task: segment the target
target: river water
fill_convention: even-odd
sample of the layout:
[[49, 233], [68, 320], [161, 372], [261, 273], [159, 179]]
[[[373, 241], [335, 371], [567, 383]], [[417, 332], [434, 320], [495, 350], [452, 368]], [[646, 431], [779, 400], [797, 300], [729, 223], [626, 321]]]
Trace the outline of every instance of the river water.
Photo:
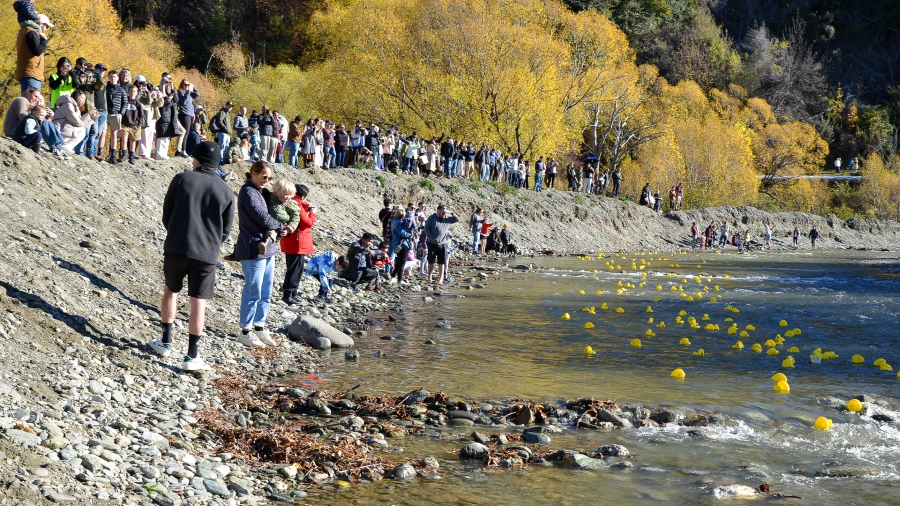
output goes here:
[[[395, 461], [432, 454], [441, 460], [441, 479], [419, 479], [407, 484], [388, 480], [321, 495], [317, 504], [549, 504], [646, 503], [693, 504], [714, 502], [708, 492], [717, 484], [771, 485], [771, 491], [800, 496], [791, 504], [900, 504], [900, 426], [830, 409], [817, 401], [822, 395], [846, 399], [861, 394], [900, 399], [898, 372], [881, 371], [871, 363], [882, 357], [899, 372], [900, 278], [865, 262], [886, 254], [800, 251], [795, 252], [650, 254], [538, 260], [538, 269], [506, 273], [485, 281], [486, 289], [464, 290], [457, 286], [431, 304], [423, 301], [423, 294], [408, 294], [403, 318], [393, 326], [372, 330], [368, 338], [356, 342], [362, 358], [360, 364], [345, 362], [341, 353], [332, 354], [325, 378], [334, 390], [361, 384], [360, 392], [398, 395], [420, 387], [471, 400], [528, 399], [551, 402], [590, 396], [629, 404], [672, 405], [684, 410], [721, 412], [730, 418], [724, 425], [698, 428], [679, 426], [611, 431], [570, 430], [552, 436], [552, 447], [590, 452], [604, 444], [624, 444], [634, 455], [633, 468], [581, 471], [555, 466], [532, 465], [522, 470], [497, 470], [462, 461], [446, 451], [462, 447], [468, 430], [447, 428], [442, 438], [409, 438], [397, 441], [406, 451], [385, 456]], [[798, 327], [802, 334], [787, 338], [776, 356], [751, 352], [751, 346]], [[864, 478], [816, 478], [817, 471], [854, 467]], [[727, 334], [728, 317], [742, 329], [752, 325], [742, 351], [731, 348], [740, 336]], [[786, 373], [791, 391], [787, 396], [773, 392], [772, 374]], [[811, 365], [808, 358], [815, 348], [836, 352], [838, 358]], [[810, 426], [822, 414], [835, 422], [832, 431], [817, 431]], [[781, 368], [791, 346], [799, 347], [794, 370]], [[699, 330], [674, 322], [680, 311], [697, 319]], [[407, 339], [380, 340], [380, 334], [407, 334]], [[438, 317], [446, 318], [452, 329], [434, 328]], [[675, 367], [685, 370], [685, 380], [669, 377]], [[877, 412], [900, 419], [900, 413], [879, 407]], [[850, 364], [854, 353], [865, 357], [864, 365]], [[587, 344], [597, 353], [591, 357], [582, 352]], [[721, 330], [705, 331], [705, 324], [718, 324]], [[643, 342], [639, 349], [630, 344], [635, 337]], [[596, 315], [581, 311], [593, 305]], [[705, 357], [692, 354], [702, 347]], [[686, 336], [690, 346], [678, 344]]]

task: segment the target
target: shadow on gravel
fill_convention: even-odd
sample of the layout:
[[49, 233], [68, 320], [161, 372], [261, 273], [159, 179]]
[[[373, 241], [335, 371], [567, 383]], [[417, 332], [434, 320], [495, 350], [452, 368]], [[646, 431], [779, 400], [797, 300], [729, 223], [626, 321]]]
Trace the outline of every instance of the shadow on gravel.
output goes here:
[[110, 336], [103, 333], [96, 328], [84, 317], [77, 315], [69, 315], [65, 313], [59, 308], [48, 303], [40, 296], [26, 292], [21, 291], [12, 285], [5, 281], [0, 281], [0, 285], [5, 289], [8, 296], [17, 299], [27, 306], [40, 309], [52, 318], [63, 323], [79, 334], [106, 346], [122, 348], [121, 344], [113, 340]]
[[133, 305], [145, 310], [149, 310], [158, 314], [159, 311], [157, 307], [147, 305], [129, 296], [115, 286], [92, 273], [88, 271], [83, 267], [78, 264], [73, 263], [53, 255], [53, 260], [62, 268], [85, 277], [89, 279], [92, 285], [105, 290], [118, 293], [123, 299], [127, 300]]

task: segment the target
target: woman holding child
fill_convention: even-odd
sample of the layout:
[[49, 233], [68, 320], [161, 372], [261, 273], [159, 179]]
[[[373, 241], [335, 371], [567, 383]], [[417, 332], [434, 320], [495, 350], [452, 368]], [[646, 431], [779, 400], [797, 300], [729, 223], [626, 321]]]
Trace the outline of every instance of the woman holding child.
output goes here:
[[276, 346], [265, 327], [265, 322], [270, 303], [270, 295], [273, 289], [275, 257], [279, 249], [274, 241], [269, 240], [271, 236], [282, 237], [288, 233], [286, 227], [269, 213], [268, 196], [269, 192], [266, 188], [272, 178], [272, 170], [268, 164], [259, 160], [253, 164], [247, 174], [245, 183], [239, 191], [238, 202], [239, 231], [234, 253], [235, 260], [240, 261], [244, 277], [244, 285], [241, 298], [239, 323], [241, 330], [237, 340], [242, 344], [252, 347]]

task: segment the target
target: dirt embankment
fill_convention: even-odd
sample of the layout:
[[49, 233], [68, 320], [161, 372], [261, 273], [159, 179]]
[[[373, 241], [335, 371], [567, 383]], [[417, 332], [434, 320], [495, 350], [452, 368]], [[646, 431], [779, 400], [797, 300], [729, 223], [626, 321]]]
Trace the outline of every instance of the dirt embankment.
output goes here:
[[[82, 160], [37, 159], [34, 154], [7, 140], [0, 140], [0, 346], [0, 483], [6, 483], [4, 495], [22, 503], [91, 500], [116, 504], [146, 502], [148, 481], [166, 486], [177, 496], [179, 491], [225, 497], [266, 490], [247, 465], [203, 452], [195, 412], [224, 409], [215, 385], [180, 373], [178, 358], [160, 359], [148, 353], [145, 343], [157, 335], [164, 230], [160, 223], [163, 196], [173, 175], [190, 167], [188, 159], [115, 165]], [[795, 224], [805, 233], [815, 223], [822, 233], [821, 247], [894, 248], [900, 231], [898, 223], [840, 220], [796, 213], [769, 214], [750, 208], [719, 208], [658, 215], [647, 209], [611, 199], [560, 192], [502, 194], [493, 187], [437, 179], [432, 190], [421, 186], [420, 179], [356, 170], [298, 172], [280, 164], [275, 172], [311, 186], [311, 198], [321, 209], [314, 235], [318, 250], [341, 250], [362, 231], [381, 232], [376, 217], [385, 195], [397, 202], [425, 202], [431, 210], [443, 202], [459, 213], [463, 221], [454, 231], [464, 244], [469, 236], [466, 223], [475, 206], [483, 206], [496, 223], [510, 223], [515, 243], [526, 250], [568, 253], [630, 249], [675, 250], [689, 245], [689, 224], [728, 221], [738, 230], [749, 226], [758, 238], [765, 222], [775, 223], [776, 247], [788, 247]], [[303, 345], [287, 344], [277, 351], [293, 360], [290, 369], [272, 371], [252, 360], [236, 341], [238, 300], [242, 284], [236, 265], [220, 266], [215, 299], [209, 306], [202, 354], [218, 367], [263, 377], [316, 372], [316, 357]], [[300, 309], [274, 304], [269, 318], [272, 329], [282, 328], [300, 313], [319, 316], [339, 326], [366, 312], [394, 308], [401, 300], [396, 291], [381, 299], [340, 290], [333, 304], [313, 302], [317, 284], [311, 280], [303, 288], [308, 300]], [[183, 303], [177, 324], [177, 346], [185, 346], [186, 316]], [[230, 183], [236, 192], [243, 178], [239, 177]], [[283, 274], [283, 263], [277, 264], [276, 280]], [[242, 175], [247, 166], [234, 167]]]

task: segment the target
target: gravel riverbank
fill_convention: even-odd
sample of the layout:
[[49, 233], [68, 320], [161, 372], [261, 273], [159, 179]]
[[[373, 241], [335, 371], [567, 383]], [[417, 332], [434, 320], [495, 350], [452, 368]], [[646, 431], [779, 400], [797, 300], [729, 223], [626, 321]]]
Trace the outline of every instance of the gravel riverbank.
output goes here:
[[[366, 398], [364, 386], [353, 392], [315, 392], [320, 352], [284, 336], [290, 324], [302, 314], [319, 318], [342, 331], [366, 333], [370, 313], [399, 318], [403, 294], [394, 286], [386, 294], [354, 293], [339, 285], [332, 302], [315, 301], [317, 282], [306, 280], [302, 306], [273, 305], [268, 322], [283, 342], [276, 350], [251, 353], [236, 342], [237, 308], [242, 282], [236, 263], [219, 267], [215, 299], [209, 306], [201, 355], [217, 367], [214, 375], [185, 375], [178, 366], [186, 341], [186, 300], [182, 300], [176, 324], [176, 353], [167, 360], [151, 354], [145, 344], [157, 335], [164, 231], [160, 223], [162, 199], [171, 177], [190, 166], [186, 159], [112, 166], [88, 161], [39, 159], [19, 146], [0, 139], [0, 223], [4, 232], [0, 247], [0, 336], [4, 351], [0, 369], [0, 477], [3, 504], [77, 503], [82, 504], [231, 504], [297, 500], [322, 483], [379, 479], [384, 475], [403, 478], [438, 472], [434, 461], [423, 458], [402, 469], [387, 468], [372, 449], [392, 445], [385, 439], [446, 426], [467, 434], [481, 423], [484, 442], [500, 439], [494, 426], [512, 423], [519, 417], [605, 428], [658, 421], [661, 411], [638, 406], [618, 412], [590, 401], [544, 409], [513, 404], [487, 407], [467, 400], [447, 399], [431, 391], [410, 404], [411, 393], [395, 398]], [[483, 205], [497, 222], [510, 222], [515, 243], [526, 251], [569, 253], [630, 249], [675, 250], [687, 247], [689, 222], [728, 221], [760, 230], [765, 221], [775, 222], [775, 248], [788, 248], [794, 223], [804, 230], [814, 222], [822, 232], [821, 248], [892, 248], [897, 242], [900, 226], [896, 223], [839, 220], [796, 213], [771, 215], [751, 208], [704, 209], [661, 216], [628, 203], [561, 192], [502, 194], [490, 186], [475, 187], [437, 180], [433, 191], [421, 186], [418, 179], [354, 170], [304, 172], [293, 179], [308, 185], [321, 214], [313, 235], [319, 250], [341, 250], [363, 230], [378, 232], [377, 211], [385, 194], [399, 202], [424, 200], [431, 207], [447, 202], [466, 220], [476, 205]], [[306, 465], [284, 466], [293, 460], [267, 447], [272, 441], [306, 451], [320, 443], [358, 457], [360, 465], [348, 470], [323, 453], [310, 454]], [[479, 447], [472, 454], [516, 466], [534, 456], [599, 466], [593, 456], [543, 453], [513, 444], [502, 452], [485, 456]], [[501, 275], [497, 270], [472, 267], [454, 274], [474, 289], [480, 278]], [[541, 443], [550, 429], [521, 434], [525, 442]], [[676, 420], [703, 423], [709, 415], [679, 413]], [[288, 167], [277, 166], [276, 176], [293, 176]], [[302, 385], [287, 384], [287, 378], [305, 378]], [[468, 237], [463, 224], [454, 233]], [[230, 182], [237, 191], [242, 177]], [[275, 276], [284, 274], [281, 261]]]

